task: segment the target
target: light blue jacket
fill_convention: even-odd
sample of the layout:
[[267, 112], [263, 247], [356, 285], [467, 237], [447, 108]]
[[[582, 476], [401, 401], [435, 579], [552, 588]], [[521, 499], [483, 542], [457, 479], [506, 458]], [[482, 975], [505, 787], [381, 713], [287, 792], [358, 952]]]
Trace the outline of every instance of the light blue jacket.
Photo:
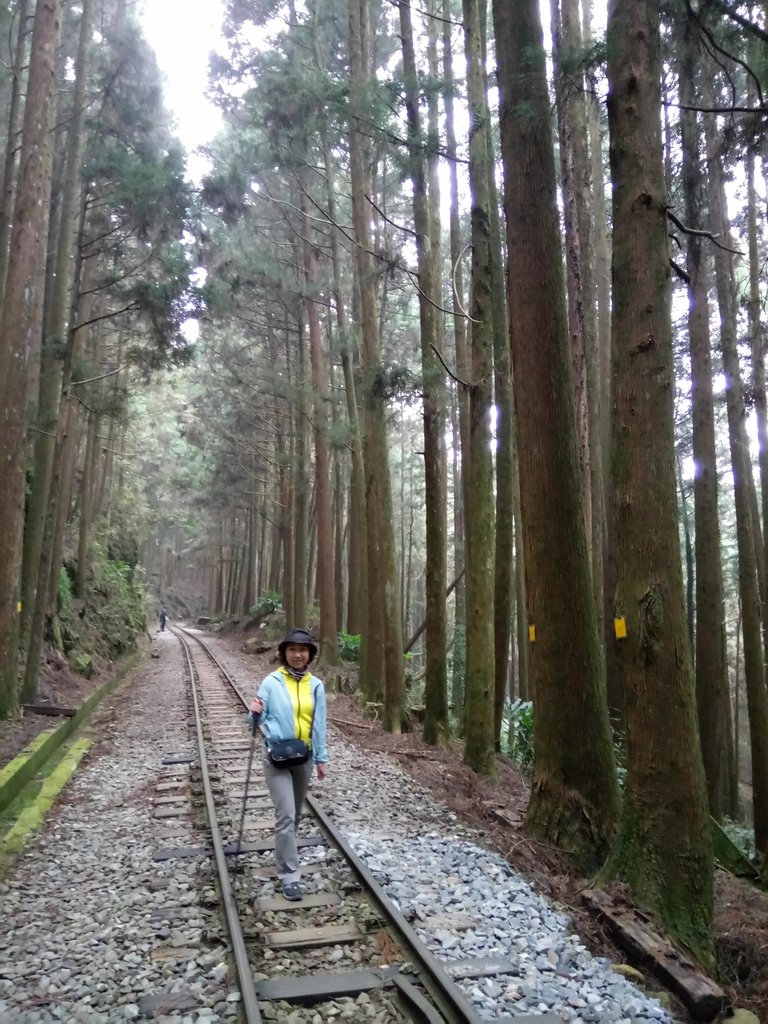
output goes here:
[[[268, 744], [295, 737], [295, 721], [294, 706], [281, 671], [275, 671], [265, 678], [260, 685], [257, 694], [264, 704], [264, 710], [259, 720], [259, 726]], [[314, 708], [311, 742], [313, 763], [328, 763], [327, 740], [327, 707], [324, 686], [320, 679], [312, 675], [311, 684]], [[253, 715], [250, 711], [248, 717], [249, 723], [253, 723]]]

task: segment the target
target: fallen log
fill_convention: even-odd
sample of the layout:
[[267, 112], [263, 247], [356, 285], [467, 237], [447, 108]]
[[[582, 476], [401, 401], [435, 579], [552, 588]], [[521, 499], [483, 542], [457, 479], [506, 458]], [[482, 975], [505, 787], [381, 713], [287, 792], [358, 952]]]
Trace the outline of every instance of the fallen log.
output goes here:
[[373, 720], [362, 723], [341, 718], [328, 716], [328, 721], [333, 724], [348, 726], [370, 730], [374, 724]]
[[73, 717], [77, 713], [77, 709], [62, 707], [51, 705], [22, 704], [22, 708], [26, 713], [56, 717]]
[[599, 920], [604, 920], [618, 942], [633, 958], [655, 974], [673, 992], [678, 996], [696, 1020], [711, 1021], [731, 1006], [726, 993], [711, 979], [704, 974], [666, 939], [651, 929], [634, 908], [619, 904], [602, 890], [586, 890], [582, 895], [584, 903]]

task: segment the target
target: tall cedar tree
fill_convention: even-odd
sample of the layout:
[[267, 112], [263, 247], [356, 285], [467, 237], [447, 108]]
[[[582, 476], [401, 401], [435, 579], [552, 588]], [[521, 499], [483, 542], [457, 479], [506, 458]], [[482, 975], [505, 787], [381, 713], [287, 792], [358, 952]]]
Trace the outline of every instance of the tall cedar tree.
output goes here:
[[37, 0], [24, 117], [18, 181], [12, 227], [7, 285], [0, 323], [0, 464], [3, 468], [3, 486], [0, 495], [0, 577], [0, 719], [15, 708], [17, 700], [17, 649], [19, 633], [20, 568], [24, 504], [25, 436], [25, 414], [28, 355], [41, 324], [42, 284], [41, 268], [44, 262], [48, 235], [52, 166], [52, 126], [55, 79], [55, 56], [60, 26], [59, 0]]
[[410, 172], [413, 185], [413, 205], [418, 267], [420, 328], [423, 385], [424, 462], [426, 507], [426, 561], [425, 584], [426, 610], [426, 652], [424, 737], [427, 743], [436, 744], [449, 739], [446, 648], [447, 633], [445, 592], [447, 567], [447, 464], [445, 446], [445, 392], [441, 370], [436, 355], [440, 342], [439, 319], [440, 293], [437, 262], [438, 251], [430, 226], [426, 166], [413, 28], [410, 3], [401, 0], [399, 4], [405, 95], [408, 127]]
[[370, 194], [368, 165], [370, 157], [367, 135], [367, 92], [370, 86], [370, 34], [368, 0], [349, 0], [349, 51], [351, 84], [350, 107], [350, 170], [356, 255], [357, 284], [359, 291], [364, 383], [364, 460], [366, 476], [368, 605], [363, 662], [364, 682], [370, 699], [384, 698], [384, 726], [390, 731], [399, 732], [403, 693], [403, 647], [399, 588], [397, 584], [387, 432], [384, 369], [382, 365], [374, 271], [371, 255], [370, 214], [366, 197]]
[[328, 407], [329, 373], [326, 354], [323, 348], [318, 297], [317, 270], [317, 253], [315, 248], [313, 223], [309, 214], [309, 200], [304, 196], [302, 203], [304, 219], [303, 259], [307, 290], [307, 309], [311, 370], [314, 400], [313, 413], [315, 449], [315, 487], [317, 530], [317, 570], [319, 594], [321, 665], [334, 665], [338, 663], [336, 604], [333, 546], [333, 509], [331, 487], [330, 456], [328, 440]]
[[500, 91], [500, 117], [508, 243], [510, 328], [515, 402], [518, 418], [518, 449], [528, 613], [534, 639], [530, 645], [529, 670], [536, 716], [534, 778], [527, 823], [534, 833], [590, 861], [606, 854], [618, 815], [618, 796], [609, 719], [602, 686], [598, 628], [590, 574], [588, 546], [582, 505], [565, 298], [556, 197], [555, 163], [550, 128], [543, 39], [538, 0], [523, 0], [511, 7], [497, 0], [494, 4]]
[[[70, 293], [75, 267], [82, 264], [75, 257], [74, 247], [76, 222], [78, 215], [89, 50], [91, 44], [92, 0], [83, 0], [71, 111], [67, 132], [65, 169], [61, 200], [55, 269], [49, 315], [42, 351], [38, 407], [38, 429], [35, 437], [33, 478], [25, 525], [22, 570], [22, 595], [21, 640], [27, 655], [22, 697], [27, 702], [34, 700], [37, 683], [41, 635], [32, 631], [33, 616], [40, 623], [48, 596], [49, 557], [42, 558], [54, 461], [68, 327], [67, 320], [71, 305]], [[42, 604], [36, 613], [36, 602]]]
[[471, 235], [472, 257], [470, 307], [471, 319], [469, 429], [469, 462], [465, 488], [466, 592], [466, 627], [465, 762], [478, 773], [494, 777], [496, 770], [494, 743], [494, 664], [492, 594], [494, 560], [492, 464], [490, 442], [490, 410], [492, 402], [492, 312], [491, 241], [488, 134], [490, 126], [485, 94], [480, 11], [479, 0], [463, 0], [463, 9], [469, 114], [469, 178], [471, 194]]
[[660, 33], [658, 0], [614, 0], [609, 4], [608, 53], [610, 156], [613, 189], [613, 339], [612, 524], [616, 539], [615, 615], [626, 624], [626, 638], [617, 640], [616, 664], [626, 697], [627, 777], [619, 834], [603, 874], [607, 878], [626, 879], [636, 899], [656, 910], [672, 934], [687, 945], [701, 962], [712, 967], [713, 868], [706, 789], [697, 729], [694, 687], [687, 633], [677, 519], [674, 459], [674, 381], [666, 202], [660, 123]]
[[680, 97], [685, 109], [681, 110], [682, 174], [686, 224], [693, 229], [686, 237], [689, 309], [688, 323], [692, 384], [692, 445], [696, 471], [694, 480], [696, 623], [695, 646], [695, 667], [698, 719], [711, 814], [719, 820], [722, 816], [724, 789], [722, 782], [725, 746], [725, 718], [722, 707], [727, 699], [725, 660], [723, 587], [718, 502], [718, 493], [709, 306], [704, 240], [698, 232], [705, 227], [702, 207], [705, 196], [705, 182], [701, 164], [701, 141], [696, 111], [695, 73], [698, 62], [693, 27], [689, 18], [683, 17], [677, 23], [679, 63]]
[[[762, 850], [768, 840], [768, 693], [766, 689], [764, 650], [761, 640], [761, 627], [765, 628], [761, 607], [760, 582], [762, 575], [758, 515], [753, 510], [754, 484], [746, 427], [746, 413], [738, 348], [735, 281], [720, 140], [713, 115], [704, 114], [704, 130], [708, 167], [708, 194], [711, 228], [724, 244], [714, 248], [716, 290], [720, 317], [720, 345], [726, 384], [726, 403], [733, 478], [739, 571], [738, 575], [744, 650], [744, 677], [746, 683], [753, 785], [752, 794], [753, 818], [757, 847]], [[704, 104], [711, 107], [714, 103], [711, 74], [704, 84]]]

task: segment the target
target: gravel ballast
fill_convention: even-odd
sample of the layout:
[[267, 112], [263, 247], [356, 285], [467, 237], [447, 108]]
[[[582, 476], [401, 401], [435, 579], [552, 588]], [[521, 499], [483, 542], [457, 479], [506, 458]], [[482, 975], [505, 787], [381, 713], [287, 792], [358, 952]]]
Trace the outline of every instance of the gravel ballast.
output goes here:
[[[64, 800], [0, 887], [3, 932], [0, 936], [0, 1020], [17, 1024], [79, 1021], [96, 1024], [152, 1018], [173, 1024], [236, 1019], [238, 993], [232, 990], [218, 916], [198, 899], [211, 877], [207, 859], [152, 861], [159, 846], [176, 845], [162, 836], [169, 823], [152, 818], [151, 799], [166, 753], [191, 750], [186, 718], [187, 700], [179, 648], [171, 633], [156, 638], [162, 655], [106, 705], [92, 729], [97, 739], [93, 754], [66, 791]], [[554, 1011], [562, 1020], [614, 1024], [673, 1020], [659, 1004], [612, 970], [609, 961], [592, 956], [569, 928], [569, 918], [536, 893], [496, 854], [482, 847], [482, 835], [464, 826], [386, 756], [362, 752], [331, 730], [329, 778], [311, 787], [390, 896], [447, 968], [481, 956], [509, 960], [508, 974], [459, 982], [467, 997], [486, 1020]], [[294, 1008], [290, 1021], [372, 1019], [349, 1005], [334, 1010]], [[242, 665], [236, 654], [230, 663], [223, 644], [215, 645], [226, 664]]]

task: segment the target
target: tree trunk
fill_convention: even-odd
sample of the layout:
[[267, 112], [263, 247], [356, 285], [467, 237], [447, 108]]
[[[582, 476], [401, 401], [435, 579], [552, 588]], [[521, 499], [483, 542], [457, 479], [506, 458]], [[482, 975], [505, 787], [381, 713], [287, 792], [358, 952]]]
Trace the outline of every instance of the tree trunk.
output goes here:
[[441, 300], [438, 274], [439, 238], [432, 235], [427, 193], [427, 179], [419, 100], [419, 91], [410, 2], [399, 0], [399, 10], [409, 144], [410, 175], [412, 180], [414, 220], [418, 269], [423, 408], [425, 496], [426, 504], [426, 650], [424, 739], [429, 744], [445, 743], [449, 737], [446, 652], [446, 606], [444, 594], [446, 580], [447, 532], [445, 425], [445, 393], [442, 370], [435, 352], [442, 352], [442, 334], [437, 312]]
[[578, 78], [574, 79], [576, 73], [571, 64], [573, 58], [563, 37], [563, 8], [567, 0], [551, 0], [551, 14], [556, 103], [557, 109], [565, 245], [568, 312], [579, 458], [581, 474], [582, 503], [588, 538], [592, 531], [592, 509], [590, 479], [589, 398], [587, 384], [587, 343], [584, 310], [589, 297], [585, 295], [582, 277], [581, 236], [576, 207], [576, 186], [574, 178], [574, 149], [578, 126], [574, 124], [576, 107], [574, 94], [579, 88]]
[[[696, 470], [694, 478], [695, 562], [695, 672], [699, 731], [711, 813], [718, 821], [722, 816], [722, 762], [725, 738], [723, 709], [728, 700], [724, 642], [724, 605], [718, 500], [718, 483], [707, 270], [701, 236], [691, 232], [686, 237], [689, 311], [688, 322], [692, 385], [692, 449]], [[680, 114], [682, 139], [682, 175], [686, 223], [695, 231], [705, 229], [702, 205], [705, 199], [705, 181], [700, 162], [700, 135], [695, 110], [682, 110]], [[695, 29], [688, 20], [680, 19], [678, 32], [680, 92], [681, 103], [688, 108], [697, 105], [694, 78], [698, 62], [694, 37]]]
[[603, 876], [624, 878], [637, 900], [655, 909], [667, 927], [707, 968], [713, 965], [712, 916], [712, 852], [704, 773], [698, 739], [694, 688], [686, 630], [674, 470], [674, 380], [666, 207], [660, 123], [660, 48], [658, 0], [611, 0], [609, 7], [608, 56], [610, 151], [613, 192], [613, 521], [617, 540], [615, 615], [626, 625], [626, 637], [618, 640], [616, 662], [626, 697], [627, 729], [627, 778], [619, 833]]
[[542, 30], [537, 0], [520, 0], [512, 13], [497, 0], [494, 6], [499, 67], [502, 152], [505, 169], [509, 299], [513, 378], [518, 431], [518, 455], [528, 615], [534, 641], [529, 644], [529, 670], [536, 717], [534, 776], [528, 823], [533, 832], [589, 861], [604, 854], [612, 836], [618, 803], [611, 734], [601, 679], [601, 660], [581, 495], [565, 296], [558, 227], [554, 154], [550, 135]]
[[[94, 500], [94, 488], [95, 466], [98, 447], [96, 443], [99, 416], [90, 411], [87, 416], [86, 441], [80, 490], [80, 513], [76, 578], [75, 583], [75, 593], [78, 599], [82, 600], [86, 597], [88, 575], [90, 563]], [[164, 585], [161, 576], [161, 590]]]
[[[755, 152], [749, 145], [745, 155], [745, 165], [747, 185], [747, 224], [749, 259], [749, 286], [748, 307], [753, 373], [752, 387], [756, 419], [759, 469], [761, 490], [763, 535], [763, 563], [758, 569], [764, 581], [762, 598], [764, 619], [768, 618], [766, 607], [767, 596], [765, 583], [768, 579], [768, 495], [768, 415], [766, 395], [764, 332], [761, 321], [760, 256], [758, 245], [757, 204], [755, 185]], [[753, 84], [750, 79], [749, 102], [756, 102]], [[764, 621], [764, 643], [768, 630], [768, 622]]]
[[[496, 181], [496, 159], [491, 131], [485, 133], [488, 150], [490, 237], [494, 389], [494, 402], [496, 413], [495, 478], [495, 527], [493, 624], [494, 640], [494, 745], [497, 752], [501, 749], [501, 733], [504, 705], [508, 692], [513, 596], [514, 552], [514, 522], [515, 428], [511, 373], [511, 362], [505, 288], [504, 258], [499, 211], [499, 199]], [[483, 66], [487, 66], [487, 49], [485, 25], [487, 21], [487, 2], [483, 0], [480, 13], [483, 42], [482, 46]], [[486, 91], [486, 111], [491, 123]]]
[[364, 385], [365, 428], [364, 459], [366, 478], [368, 600], [364, 663], [368, 698], [374, 701], [384, 697], [384, 725], [389, 731], [399, 732], [403, 689], [402, 634], [394, 545], [391, 485], [388, 454], [385, 398], [381, 388], [382, 371], [374, 271], [372, 264], [366, 162], [368, 154], [366, 94], [370, 80], [370, 35], [367, 0], [349, 0], [349, 42], [351, 77], [350, 120], [350, 165], [357, 276], [360, 300]]
[[329, 372], [322, 342], [320, 312], [317, 300], [317, 257], [313, 241], [313, 228], [308, 209], [308, 200], [304, 196], [304, 235], [303, 248], [304, 270], [308, 294], [307, 304], [311, 369], [314, 401], [315, 483], [317, 522], [318, 585], [320, 612], [319, 638], [321, 665], [337, 665], [339, 661], [337, 641], [336, 604], [333, 534], [333, 502], [331, 490], [331, 466], [327, 434], [328, 426], [327, 406], [329, 387]]
[[22, 76], [24, 72], [28, 29], [28, 15], [30, 0], [19, 0], [16, 13], [18, 24], [13, 64], [11, 69], [12, 77], [11, 93], [8, 113], [6, 147], [4, 161], [2, 188], [0, 195], [0, 310], [3, 306], [8, 265], [11, 218], [14, 202], [17, 177], [16, 172], [19, 139], [18, 135], [22, 90]]
[[350, 332], [341, 281], [341, 264], [336, 213], [334, 181], [327, 142], [323, 147], [327, 187], [327, 202], [331, 224], [330, 228], [334, 300], [348, 420], [351, 434], [351, 466], [348, 541], [347, 577], [348, 581], [346, 631], [352, 635], [362, 634], [363, 626], [362, 612], [366, 606], [367, 582], [365, 494], [365, 475], [353, 359], [356, 341]]
[[479, 0], [463, 0], [463, 12], [469, 118], [469, 179], [471, 198], [471, 229], [472, 263], [470, 294], [471, 338], [471, 386], [469, 402], [469, 463], [465, 478], [466, 606], [467, 622], [466, 639], [467, 661], [465, 717], [465, 763], [481, 775], [495, 777], [494, 726], [493, 600], [494, 528], [492, 461], [490, 442], [490, 414], [492, 403], [492, 363], [493, 347], [489, 145], [490, 120], [486, 101]]
[[[81, 185], [81, 161], [89, 49], [91, 34], [92, 0], [83, 0], [74, 87], [66, 143], [66, 162], [60, 205], [60, 218], [50, 312], [42, 354], [32, 485], [27, 508], [22, 565], [22, 595], [21, 646], [26, 652], [29, 648], [31, 627], [37, 596], [39, 578], [47, 580], [47, 564], [41, 574], [41, 560], [53, 470], [63, 375], [63, 362], [67, 346], [67, 315], [73, 307], [70, 295], [74, 267], [80, 268], [74, 250], [75, 228], [80, 206], [78, 196]], [[32, 702], [36, 694], [28, 688], [35, 679], [26, 672], [22, 696], [26, 703]], [[32, 652], [35, 665], [40, 655], [37, 650]], [[47, 595], [41, 593], [41, 601], [45, 604]]]
[[289, 472], [293, 482], [293, 519], [291, 532], [293, 540], [293, 598], [292, 621], [287, 623], [288, 628], [297, 627], [304, 628], [307, 624], [308, 562], [309, 532], [309, 484], [308, 475], [309, 461], [306, 408], [306, 355], [303, 323], [299, 323], [296, 337], [298, 354], [293, 383], [295, 402], [290, 413], [293, 424], [293, 455]]
[[38, 0], [34, 25], [17, 190], [13, 218], [5, 301], [0, 322], [0, 463], [3, 467], [3, 487], [0, 493], [0, 598], [0, 718], [4, 718], [16, 707], [20, 587], [19, 576], [24, 509], [25, 431], [25, 409], [27, 362], [35, 325], [39, 324], [42, 299], [40, 274], [47, 239], [52, 165], [51, 123], [55, 82], [55, 56], [59, 33], [60, 13], [58, 0]]
[[[721, 247], [715, 247], [714, 256], [718, 304], [720, 312], [720, 335], [723, 369], [726, 379], [726, 398], [735, 500], [740, 593], [742, 612], [743, 652], [752, 763], [753, 803], [754, 825], [757, 849], [762, 849], [768, 839], [768, 697], [761, 639], [761, 614], [758, 578], [762, 570], [757, 557], [754, 533], [754, 520], [750, 504], [750, 485], [753, 481], [746, 429], [746, 418], [737, 344], [736, 301], [731, 254]], [[708, 114], [703, 116], [708, 166], [708, 193], [711, 229], [725, 246], [731, 246], [722, 170], [714, 117]], [[711, 106], [710, 98], [705, 91], [704, 104]]]
[[[453, 68], [452, 33], [452, 0], [442, 0], [443, 35], [442, 42], [444, 91], [443, 95], [446, 147], [448, 162], [450, 189], [449, 229], [450, 233], [450, 261], [452, 272], [453, 335], [457, 374], [464, 382], [469, 379], [465, 318], [463, 314], [464, 294], [462, 263], [462, 243], [459, 206], [457, 155], [454, 106], [456, 88]], [[465, 566], [464, 511], [469, 455], [469, 389], [464, 385], [458, 384], [456, 400], [458, 422], [453, 434], [454, 456], [454, 564], [457, 571]], [[466, 584], [463, 578], [456, 591], [454, 626], [452, 697], [454, 715], [463, 736], [466, 664]]]

